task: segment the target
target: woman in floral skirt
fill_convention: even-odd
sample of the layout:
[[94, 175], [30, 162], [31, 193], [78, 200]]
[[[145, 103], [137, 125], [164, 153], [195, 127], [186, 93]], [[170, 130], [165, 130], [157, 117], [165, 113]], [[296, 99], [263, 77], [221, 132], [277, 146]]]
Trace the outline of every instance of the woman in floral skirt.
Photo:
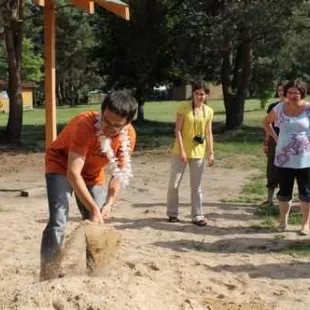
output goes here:
[[[287, 228], [289, 212], [290, 211], [294, 181], [297, 180], [302, 218], [302, 224], [300, 232], [301, 235], [307, 235], [309, 231], [310, 205], [310, 109], [310, 104], [304, 100], [307, 93], [307, 89], [304, 83], [298, 80], [294, 80], [287, 83], [284, 87], [285, 102], [277, 105], [273, 109], [265, 118], [263, 123], [266, 133], [273, 137], [276, 143], [275, 164], [278, 168], [279, 184], [279, 191], [277, 196], [279, 201], [280, 211], [280, 222], [279, 229], [283, 231]], [[271, 125], [275, 121], [281, 130], [278, 137]]]

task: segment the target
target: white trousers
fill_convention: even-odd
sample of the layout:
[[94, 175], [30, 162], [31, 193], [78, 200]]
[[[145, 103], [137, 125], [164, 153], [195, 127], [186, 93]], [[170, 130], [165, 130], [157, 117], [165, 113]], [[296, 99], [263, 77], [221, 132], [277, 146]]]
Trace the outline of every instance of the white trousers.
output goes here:
[[201, 187], [202, 179], [205, 163], [205, 159], [189, 159], [187, 163], [182, 162], [179, 156], [173, 154], [171, 160], [171, 165], [170, 178], [168, 187], [167, 198], [167, 215], [170, 217], [178, 217], [179, 197], [179, 189], [187, 164], [189, 165], [190, 173], [191, 202], [191, 216], [194, 221], [199, 217], [203, 216], [202, 203], [202, 192]]

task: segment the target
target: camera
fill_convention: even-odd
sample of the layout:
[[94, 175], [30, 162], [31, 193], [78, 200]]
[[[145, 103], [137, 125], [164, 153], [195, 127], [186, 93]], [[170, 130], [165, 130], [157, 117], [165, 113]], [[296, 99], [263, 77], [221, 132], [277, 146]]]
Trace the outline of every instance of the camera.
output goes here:
[[198, 134], [194, 136], [193, 140], [198, 143], [201, 144], [203, 144], [205, 139], [204, 135]]

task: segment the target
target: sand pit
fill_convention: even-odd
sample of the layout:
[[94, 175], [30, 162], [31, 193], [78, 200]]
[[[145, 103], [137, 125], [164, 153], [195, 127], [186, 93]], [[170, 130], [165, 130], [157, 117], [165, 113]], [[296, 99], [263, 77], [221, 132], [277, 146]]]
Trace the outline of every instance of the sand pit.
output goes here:
[[[40, 282], [39, 277], [41, 235], [47, 220], [48, 211], [46, 196], [19, 197], [18, 189], [44, 186], [43, 163], [43, 154], [0, 154], [0, 161], [6, 164], [0, 166], [0, 214], [2, 223], [0, 227], [0, 310], [211, 310], [308, 310], [310, 302], [310, 258], [283, 254], [278, 251], [295, 242], [309, 245], [309, 237], [301, 237], [296, 234], [297, 227], [290, 226], [288, 232], [280, 234], [268, 228], [258, 229], [261, 220], [255, 216], [255, 206], [221, 202], [238, 195], [244, 181], [253, 171], [224, 169], [219, 166], [206, 170], [204, 182], [204, 208], [209, 224], [202, 228], [190, 224], [189, 186], [189, 174], [185, 174], [180, 193], [181, 208], [180, 213], [181, 223], [173, 224], [167, 222], [165, 205], [169, 168], [169, 156], [157, 154], [133, 158], [134, 177], [132, 184], [122, 193], [120, 202], [113, 212], [113, 218], [104, 224], [104, 232], [89, 226], [88, 235], [102, 242], [93, 245], [93, 254], [106, 253], [96, 258], [103, 271], [90, 276], [86, 272], [85, 231], [81, 223], [81, 217], [73, 199], [71, 203], [64, 256], [62, 264], [66, 273], [63, 278]], [[114, 232], [109, 236], [108, 231]]]

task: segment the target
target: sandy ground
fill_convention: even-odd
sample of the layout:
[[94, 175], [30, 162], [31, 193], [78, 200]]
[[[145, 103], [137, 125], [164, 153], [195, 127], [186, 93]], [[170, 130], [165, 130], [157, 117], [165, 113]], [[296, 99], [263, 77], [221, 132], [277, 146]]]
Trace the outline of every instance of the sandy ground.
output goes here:
[[[20, 190], [44, 187], [43, 153], [18, 153], [0, 150], [0, 214], [1, 218], [0, 233], [0, 309], [45, 309], [68, 310], [73, 309], [90, 310], [113, 309], [172, 310], [207, 309], [217, 310], [282, 309], [308, 309], [310, 301], [310, 259], [278, 254], [277, 250], [295, 242], [309, 243], [309, 237], [299, 237], [294, 230], [284, 233], [285, 239], [276, 238], [279, 234], [270, 229], [260, 229], [255, 226], [260, 221], [253, 214], [255, 206], [220, 203], [221, 199], [228, 199], [237, 196], [245, 180], [253, 171], [225, 169], [216, 166], [206, 171], [204, 185], [204, 208], [209, 224], [203, 228], [190, 224], [188, 173], [184, 177], [180, 193], [181, 206], [180, 213], [183, 222], [175, 224], [168, 223], [165, 214], [165, 204], [169, 167], [169, 154], [153, 152], [133, 158], [135, 177], [130, 187], [125, 190], [113, 213], [113, 218], [106, 223], [107, 228], [114, 227], [121, 234], [123, 242], [115, 257], [99, 276], [87, 276], [83, 267], [77, 273], [71, 272], [61, 279], [39, 282], [39, 251], [41, 235], [47, 221], [47, 203], [44, 191], [39, 190], [27, 198], [20, 196]], [[73, 198], [67, 236], [80, 224], [80, 218]], [[83, 254], [73, 257], [84, 267]]]

